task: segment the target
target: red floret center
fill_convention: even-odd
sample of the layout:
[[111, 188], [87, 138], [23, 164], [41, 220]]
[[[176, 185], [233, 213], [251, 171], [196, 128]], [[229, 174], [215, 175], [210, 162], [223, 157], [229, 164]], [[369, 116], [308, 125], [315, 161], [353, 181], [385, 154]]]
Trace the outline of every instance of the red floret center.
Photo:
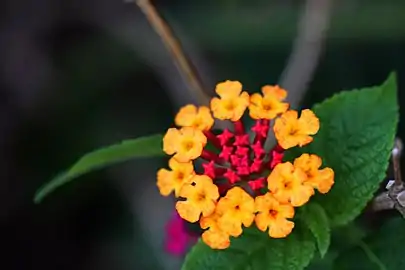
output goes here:
[[273, 169], [277, 164], [281, 163], [284, 153], [284, 149], [277, 145], [271, 150], [266, 152], [264, 148], [264, 144], [267, 138], [270, 125], [270, 120], [257, 120], [255, 124], [251, 129], [255, 136], [251, 139], [246, 131], [242, 122], [238, 121], [234, 122], [234, 132], [226, 129], [218, 135], [214, 135], [211, 131], [205, 132], [208, 141], [219, 150], [218, 154], [205, 148], [201, 156], [205, 161], [202, 165], [204, 170], [204, 174], [213, 179], [217, 184], [221, 192], [226, 192], [228, 189], [236, 184], [243, 182], [247, 183], [253, 191], [257, 191], [266, 186], [266, 178], [261, 175], [267, 170]]

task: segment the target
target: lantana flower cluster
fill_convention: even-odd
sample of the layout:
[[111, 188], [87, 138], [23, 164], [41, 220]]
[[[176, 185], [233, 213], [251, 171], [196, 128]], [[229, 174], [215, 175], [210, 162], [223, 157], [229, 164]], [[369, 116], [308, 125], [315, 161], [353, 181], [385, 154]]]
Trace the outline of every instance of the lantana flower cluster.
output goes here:
[[[306, 204], [317, 191], [323, 194], [328, 192], [334, 183], [334, 171], [330, 168], [321, 169], [322, 161], [319, 156], [312, 154], [303, 154], [292, 162], [282, 162], [284, 151], [293, 147], [300, 147], [311, 143], [320, 126], [319, 120], [311, 110], [305, 109], [300, 113], [289, 109], [289, 104], [285, 102], [288, 93], [278, 86], [263, 86], [261, 94], [257, 93], [250, 95], [244, 91], [239, 81], [226, 81], [218, 84], [215, 89], [218, 96], [211, 99], [210, 107], [189, 105], [182, 107], [175, 118], [175, 123], [178, 128], [169, 128], [163, 139], [163, 151], [171, 156], [168, 166], [171, 169], [161, 168], [157, 174], [157, 185], [162, 195], [167, 196], [173, 192], [177, 199], [176, 209], [181, 218], [189, 222], [198, 223], [204, 231], [201, 237], [204, 242], [213, 249], [226, 249], [230, 244], [230, 238], [240, 236], [245, 228], [253, 225], [273, 238], [284, 238], [293, 231], [295, 208]], [[226, 129], [217, 134], [213, 131], [214, 119], [231, 121], [234, 127], [230, 130]], [[267, 152], [264, 147], [269, 131], [273, 129], [277, 144]], [[246, 112], [255, 122], [250, 131], [246, 130], [241, 119]]]

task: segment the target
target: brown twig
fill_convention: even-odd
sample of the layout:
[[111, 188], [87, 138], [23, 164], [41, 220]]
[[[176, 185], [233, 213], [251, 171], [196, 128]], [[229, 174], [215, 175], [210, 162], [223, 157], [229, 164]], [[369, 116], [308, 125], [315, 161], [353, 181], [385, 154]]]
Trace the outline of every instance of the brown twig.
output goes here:
[[394, 178], [387, 186], [388, 191], [382, 193], [375, 197], [371, 204], [371, 209], [374, 211], [379, 211], [384, 210], [395, 209], [400, 212], [400, 214], [405, 218], [405, 189], [403, 181], [402, 181], [400, 164], [400, 160], [403, 148], [402, 141], [398, 138], [396, 138], [393, 150], [392, 151], [392, 158], [394, 174]]
[[209, 103], [210, 97], [205, 91], [202, 83], [196, 71], [192, 64], [188, 59], [185, 54], [180, 44], [174, 35], [172, 31], [168, 25], [160, 15], [154, 6], [150, 2], [150, 0], [136, 0], [136, 3], [145, 15], [149, 22], [156, 32], [161, 38], [162, 41], [171, 55], [173, 60], [178, 68], [184, 80], [192, 94], [197, 100], [201, 105], [208, 105]]
[[394, 174], [394, 181], [395, 179], [394, 186], [396, 186], [397, 188], [401, 188], [403, 187], [403, 183], [401, 175], [400, 163], [401, 153], [402, 155], [403, 146], [402, 141], [398, 138], [396, 138], [395, 141], [394, 147], [392, 151], [392, 158]]
[[[320, 58], [325, 37], [325, 33], [328, 28], [332, 12], [332, 0], [307, 0], [305, 4], [301, 18], [298, 23], [297, 35], [287, 63], [278, 83], [289, 92], [288, 101], [293, 106], [297, 106], [301, 100], [313, 75]], [[265, 149], [270, 149], [275, 142], [275, 139], [271, 131], [265, 145]]]
[[[300, 99], [312, 77], [318, 63], [319, 58], [321, 54], [324, 41], [325, 33], [329, 25], [332, 11], [332, 0], [307, 0], [304, 9], [303, 14], [298, 24], [298, 33], [293, 45], [293, 49], [291, 53], [286, 66], [281, 76], [280, 85], [289, 91], [295, 94], [296, 98]], [[298, 97], [296, 93], [300, 94]]]

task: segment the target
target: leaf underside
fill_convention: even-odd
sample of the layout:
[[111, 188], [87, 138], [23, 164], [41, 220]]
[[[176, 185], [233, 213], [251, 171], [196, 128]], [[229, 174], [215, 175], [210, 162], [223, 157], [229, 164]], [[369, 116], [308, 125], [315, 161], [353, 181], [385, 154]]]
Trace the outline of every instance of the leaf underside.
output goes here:
[[164, 156], [162, 149], [162, 135], [159, 134], [150, 136], [137, 138], [123, 141], [123, 142], [98, 149], [85, 155], [81, 158], [66, 171], [60, 174], [42, 187], [36, 192], [34, 200], [35, 203], [39, 203], [48, 195], [56, 189], [82, 175], [90, 172], [96, 170], [121, 162], [135, 158], [142, 158]]

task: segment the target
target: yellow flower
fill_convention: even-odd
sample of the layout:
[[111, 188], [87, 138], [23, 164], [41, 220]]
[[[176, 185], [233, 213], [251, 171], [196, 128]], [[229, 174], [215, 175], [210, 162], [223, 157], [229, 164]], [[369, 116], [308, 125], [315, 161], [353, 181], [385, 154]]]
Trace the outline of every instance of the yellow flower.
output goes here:
[[219, 228], [217, 221], [220, 216], [217, 212], [214, 212], [214, 213], [207, 217], [202, 217], [200, 221], [200, 225], [202, 229], [208, 229], [203, 232], [203, 233], [201, 237], [204, 243], [211, 247], [213, 249], [225, 249], [229, 247], [230, 245], [230, 236]]
[[197, 129], [189, 127], [184, 127], [180, 129], [173, 128], [169, 128], [163, 139], [163, 151], [169, 155], [174, 155], [174, 158], [181, 162], [187, 162], [195, 159], [199, 157], [202, 153], [203, 149], [207, 142], [207, 139], [203, 132]]
[[242, 84], [237, 81], [228, 81], [230, 80], [217, 84], [216, 88], [216, 92], [220, 98], [216, 98], [216, 97], [211, 100], [211, 109], [215, 118], [222, 120], [226, 120], [237, 121], [241, 118], [249, 104], [249, 93], [242, 91]]
[[326, 168], [319, 170], [322, 164], [322, 160], [319, 156], [312, 154], [311, 155], [307, 154], [303, 154], [298, 158], [294, 160], [294, 167], [299, 168], [305, 172], [307, 176], [307, 180], [305, 182], [315, 188], [321, 193], [325, 194], [330, 190], [334, 183], [334, 171], [330, 168]]
[[258, 120], [259, 119], [269, 119], [267, 120], [273, 119], [280, 114], [285, 112], [288, 108], [290, 104], [282, 102], [287, 96], [287, 92], [283, 89], [278, 86], [271, 86], [267, 85], [262, 87], [262, 91], [263, 95], [257, 93], [252, 95], [250, 99], [249, 111], [251, 118]]
[[277, 200], [274, 197], [271, 193], [267, 193], [264, 195], [256, 197], [255, 202], [255, 210], [258, 212], [255, 218], [255, 222], [258, 229], [264, 232], [269, 228], [269, 236], [275, 238], [283, 238], [289, 235], [294, 227], [294, 222], [287, 220], [289, 218], [294, 218], [294, 209], [292, 205], [288, 203], [281, 203]]
[[187, 183], [180, 189], [179, 196], [185, 198], [185, 201], [177, 201], [176, 206], [177, 211], [182, 218], [188, 221], [193, 223], [198, 221], [201, 214], [204, 218], [210, 215], [215, 211], [216, 202], [219, 197], [218, 187], [214, 183], [213, 185], [212, 179], [207, 176], [203, 175], [196, 175], [191, 179], [191, 183]]
[[192, 162], [181, 163], [172, 157], [169, 161], [169, 166], [171, 171], [164, 168], [160, 169], [157, 173], [157, 185], [160, 191], [161, 195], [167, 196], [174, 190], [176, 198], [178, 196], [181, 188], [184, 184], [189, 182], [191, 178], [195, 175], [194, 168]]
[[302, 117], [298, 118], [298, 111], [290, 110], [282, 114], [280, 118], [276, 119], [274, 129], [275, 136], [280, 146], [285, 149], [291, 148], [297, 146], [297, 145], [301, 147], [311, 142], [312, 142], [313, 138], [308, 135], [313, 135], [317, 133], [319, 129], [319, 120], [311, 110], [306, 109], [301, 112], [301, 116]]
[[241, 188], [239, 187], [234, 187], [229, 190], [225, 196], [218, 201], [217, 208], [217, 212], [222, 216], [218, 218], [218, 225], [221, 230], [230, 235], [235, 237], [239, 236], [242, 232], [242, 223], [245, 227], [249, 227], [253, 223], [254, 219], [254, 199]]
[[267, 179], [268, 183], [268, 189], [273, 193], [274, 197], [282, 203], [286, 203], [290, 202], [292, 206], [296, 207], [301, 206], [309, 201], [310, 197], [314, 194], [314, 190], [312, 186], [305, 184], [307, 177], [304, 171], [299, 168], [294, 168], [293, 164], [289, 162], [278, 164], [273, 170]]
[[202, 106], [198, 108], [193, 105], [186, 105], [180, 109], [178, 113], [175, 118], [175, 125], [183, 127], [193, 127], [203, 131], [210, 130], [214, 123], [214, 120], [210, 113], [210, 109], [206, 106]]

